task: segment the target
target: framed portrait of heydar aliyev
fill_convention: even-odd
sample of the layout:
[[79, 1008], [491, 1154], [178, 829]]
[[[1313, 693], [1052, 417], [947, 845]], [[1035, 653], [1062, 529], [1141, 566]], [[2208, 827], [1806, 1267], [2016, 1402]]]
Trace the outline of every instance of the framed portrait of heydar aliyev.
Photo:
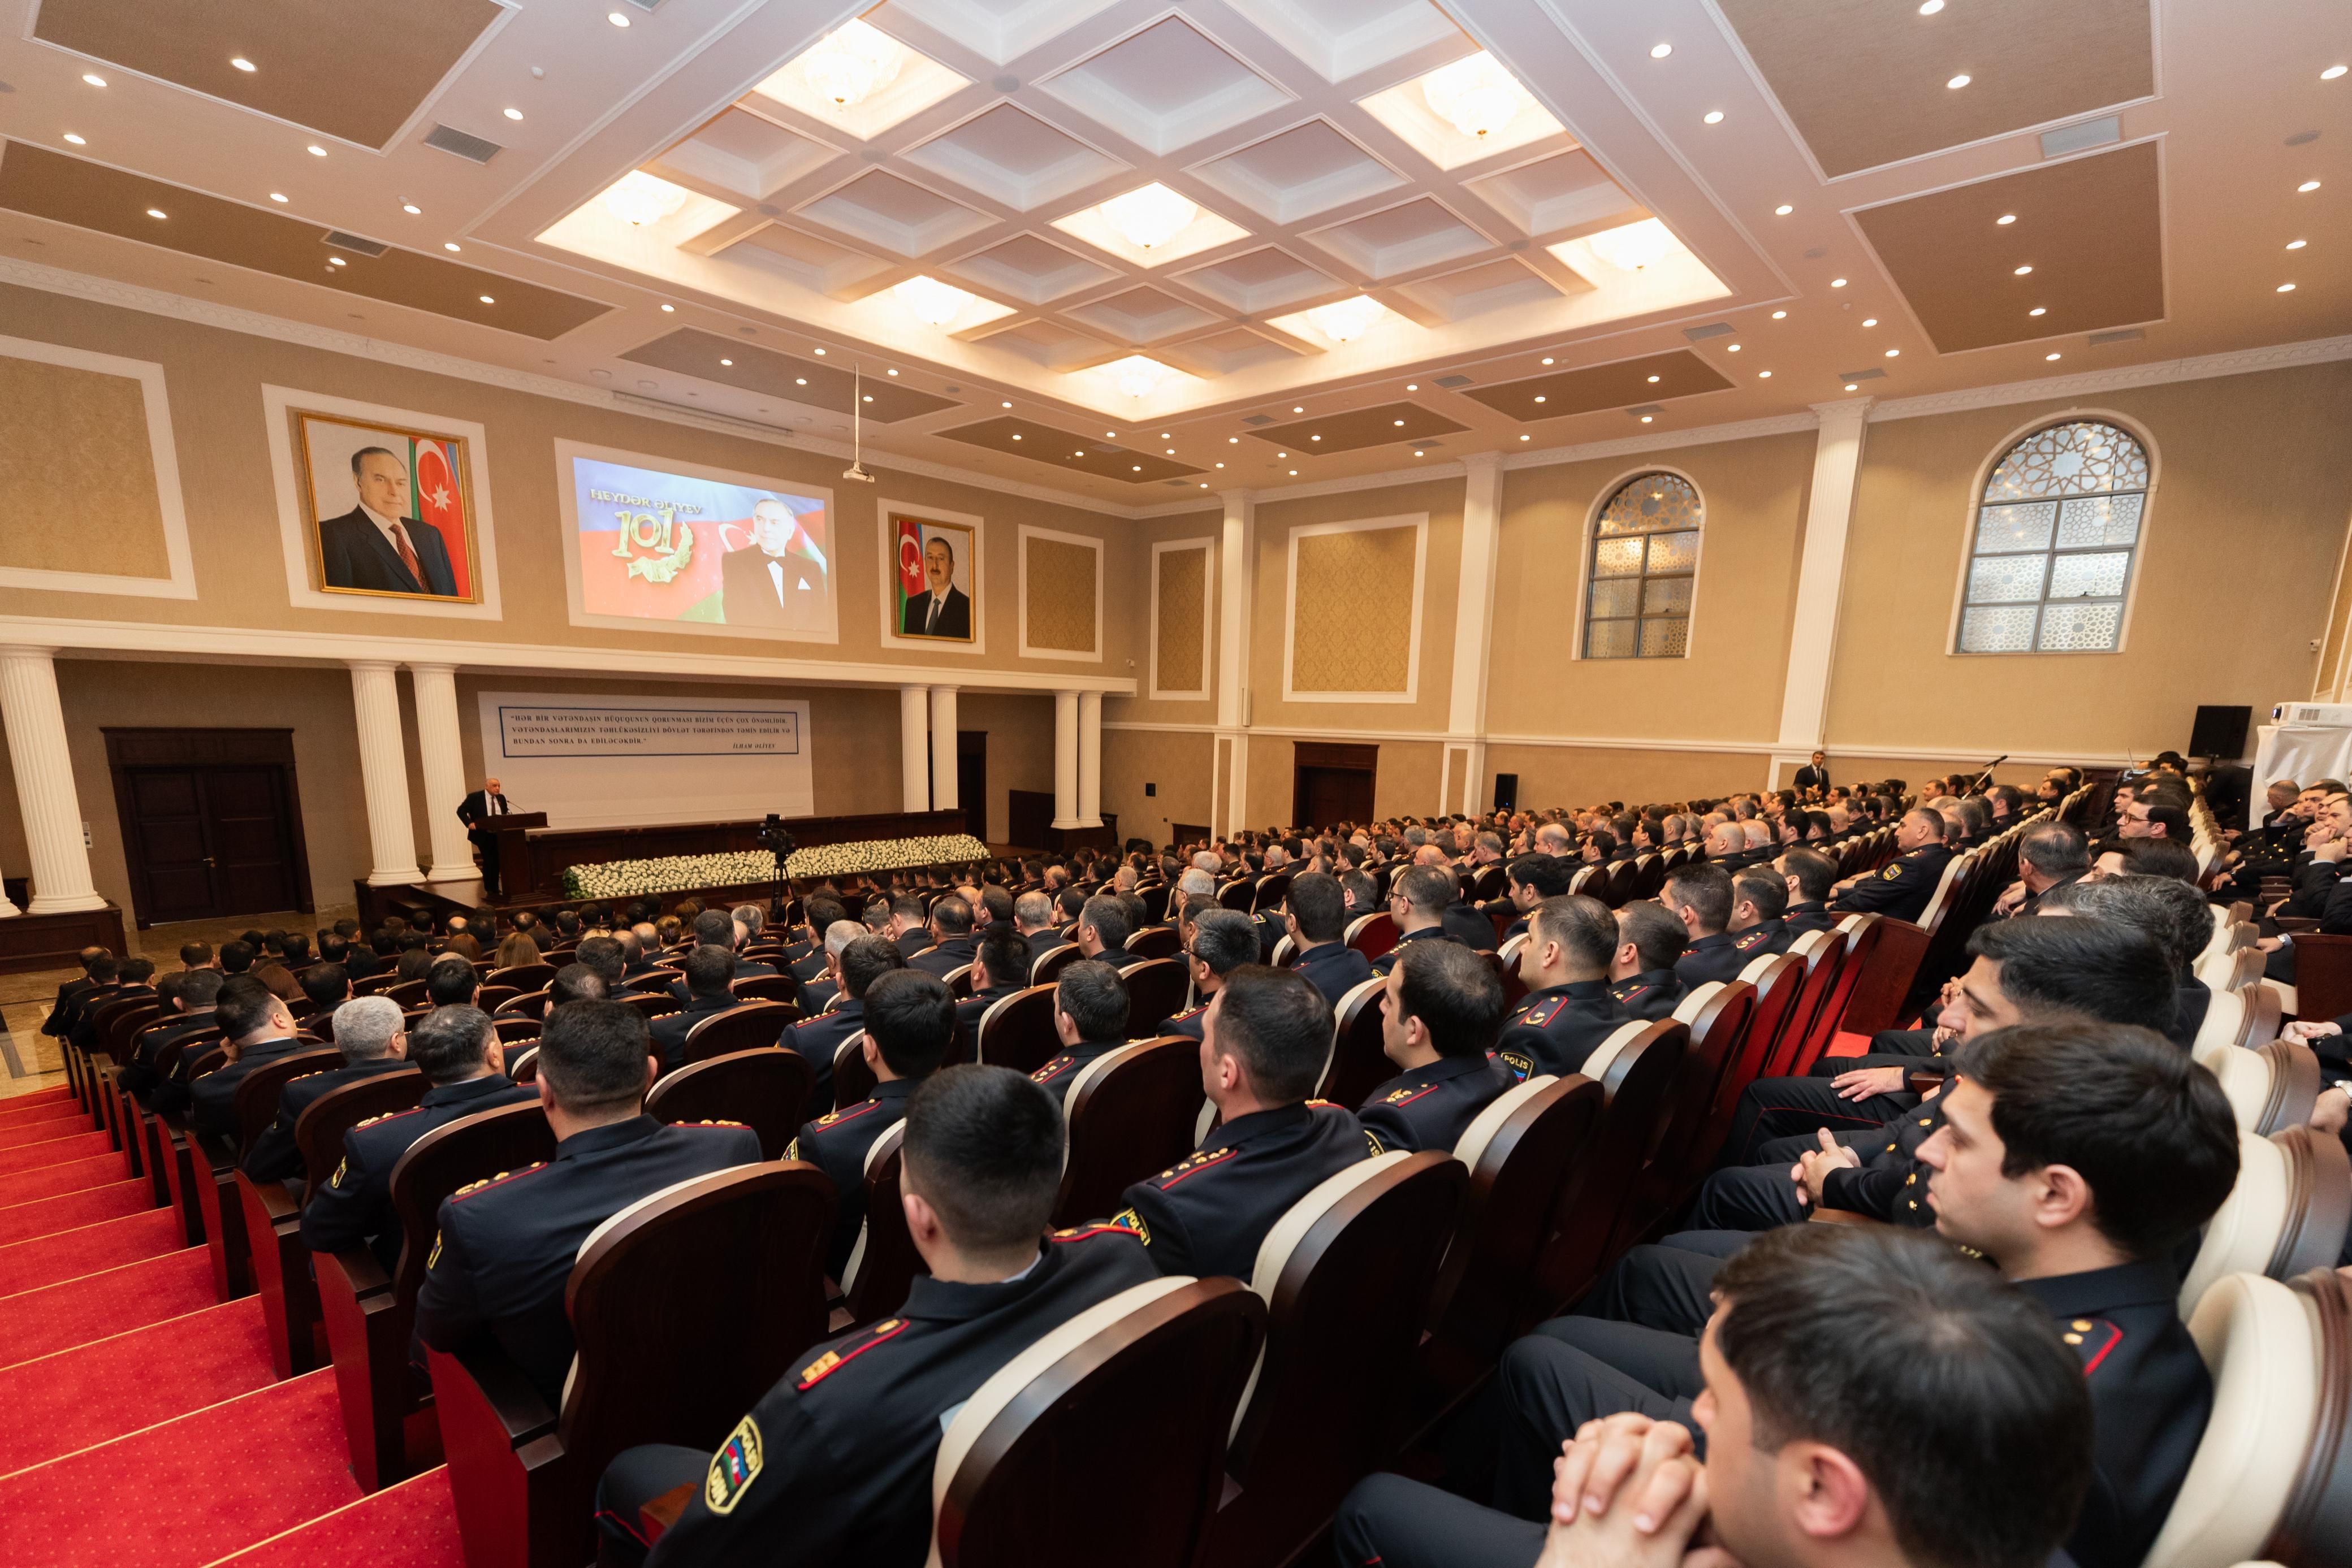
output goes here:
[[336, 413], [289, 410], [313, 590], [323, 593], [383, 596], [468, 604], [480, 602], [470, 442], [463, 434], [389, 424]]

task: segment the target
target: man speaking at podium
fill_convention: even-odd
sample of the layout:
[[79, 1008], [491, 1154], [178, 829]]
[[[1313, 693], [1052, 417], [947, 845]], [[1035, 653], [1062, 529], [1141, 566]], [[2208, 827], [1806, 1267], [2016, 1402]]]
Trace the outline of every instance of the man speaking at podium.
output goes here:
[[482, 788], [466, 795], [456, 812], [467, 830], [468, 841], [477, 849], [486, 898], [495, 899], [500, 896], [500, 852], [499, 840], [492, 827], [492, 819], [510, 813], [514, 809], [503, 794], [499, 778], [486, 777]]

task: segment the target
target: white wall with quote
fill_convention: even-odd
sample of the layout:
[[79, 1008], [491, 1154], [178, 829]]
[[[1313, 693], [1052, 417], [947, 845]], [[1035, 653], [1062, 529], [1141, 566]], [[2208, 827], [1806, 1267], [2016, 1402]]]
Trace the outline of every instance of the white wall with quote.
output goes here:
[[478, 698], [485, 771], [498, 778], [515, 811], [544, 811], [552, 828], [582, 828], [747, 820], [775, 812], [790, 817], [814, 814], [807, 701], [604, 699], [568, 695], [485, 691]]

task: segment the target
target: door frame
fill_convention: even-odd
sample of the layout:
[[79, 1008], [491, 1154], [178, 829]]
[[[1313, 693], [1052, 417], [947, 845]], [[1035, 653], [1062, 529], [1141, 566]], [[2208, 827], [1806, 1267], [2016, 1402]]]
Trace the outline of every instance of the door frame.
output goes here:
[[184, 728], [102, 727], [136, 930], [152, 926], [142, 903], [147, 877], [129, 803], [128, 773], [133, 768], [174, 768], [254, 767], [273, 768], [278, 772], [287, 810], [296, 910], [308, 914], [315, 910], [290, 728]]
[[1375, 804], [1367, 813], [1367, 821], [1376, 820], [1377, 766], [1379, 745], [1301, 742], [1294, 744], [1293, 794], [1290, 821], [1291, 826], [1320, 828], [1323, 824], [1307, 821], [1304, 770], [1310, 768], [1360, 772], [1366, 776]]

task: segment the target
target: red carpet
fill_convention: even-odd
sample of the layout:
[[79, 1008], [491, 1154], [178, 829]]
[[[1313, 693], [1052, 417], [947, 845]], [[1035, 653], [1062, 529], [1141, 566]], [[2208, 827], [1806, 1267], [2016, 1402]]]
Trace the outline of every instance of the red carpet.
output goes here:
[[119, 1155], [108, 1154], [87, 1156], [29, 1171], [9, 1174], [0, 1181], [0, 1203], [15, 1205], [123, 1181], [125, 1169]]
[[46, 1104], [73, 1101], [74, 1097], [71, 1089], [62, 1083], [49, 1088], [23, 1095], [10, 1097], [0, 1103], [13, 1112]]
[[259, 1299], [250, 1296], [0, 1370], [0, 1406], [10, 1417], [0, 1425], [0, 1476], [267, 1386], [274, 1380]]
[[[102, 1131], [79, 1132], [59, 1132], [52, 1127], [38, 1142], [0, 1148], [0, 1175], [36, 1169], [100, 1154], [113, 1154], [120, 1157], [108, 1134]], [[73, 1127], [73, 1123], [62, 1123], [59, 1127]]]
[[462, 1568], [463, 1558], [446, 1468], [436, 1468], [219, 1562], [213, 1568], [319, 1568], [322, 1565], [365, 1564], [367, 1568]]
[[[350, 1474], [331, 1371], [322, 1370], [0, 1477], [1, 1563], [104, 1565], [108, 1568], [191, 1568], [301, 1525], [361, 1496]], [[341, 1562], [370, 1562], [363, 1553]]]
[[0, 1112], [0, 1133], [13, 1134], [23, 1128], [57, 1121], [68, 1121], [88, 1114], [78, 1103], [68, 1100]]
[[192, 1312], [216, 1304], [207, 1250], [198, 1245], [0, 1299], [0, 1368]]
[[[142, 1212], [153, 1207], [152, 1188], [149, 1182], [118, 1179], [107, 1185], [0, 1206], [0, 1246]], [[10, 1185], [0, 1181], [0, 1199], [14, 1197]]]
[[0, 1297], [92, 1273], [184, 1247], [186, 1239], [179, 1214], [167, 1208], [145, 1210], [134, 1215], [0, 1247]]

